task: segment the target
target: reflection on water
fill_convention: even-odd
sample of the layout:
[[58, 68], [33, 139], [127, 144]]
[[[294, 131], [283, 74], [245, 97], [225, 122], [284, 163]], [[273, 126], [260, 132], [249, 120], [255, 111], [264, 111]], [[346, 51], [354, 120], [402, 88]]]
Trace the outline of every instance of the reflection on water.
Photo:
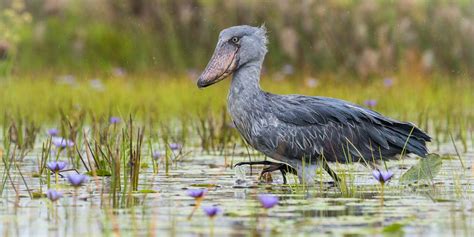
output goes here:
[[[151, 168], [142, 170], [139, 189], [157, 191], [148, 193], [119, 194], [118, 200], [128, 204], [128, 208], [113, 209], [108, 189], [109, 178], [92, 179], [85, 187], [81, 187], [75, 199], [73, 189], [65, 185], [59, 186], [65, 197], [53, 204], [43, 198], [31, 200], [17, 170], [11, 172], [0, 208], [0, 233], [5, 236], [95, 236], [103, 234], [133, 236], [151, 235], [155, 236], [178, 235], [209, 235], [212, 231], [215, 236], [239, 236], [259, 233], [266, 236], [285, 235], [296, 233], [312, 235], [338, 235], [396, 233], [419, 236], [472, 235], [474, 231], [472, 200], [474, 196], [472, 187], [473, 175], [471, 168], [463, 170], [458, 159], [445, 161], [441, 172], [432, 184], [405, 187], [398, 184], [398, 177], [407, 170], [396, 168], [413, 165], [417, 160], [406, 160], [387, 164], [395, 171], [395, 179], [386, 187], [384, 206], [380, 206], [379, 188], [368, 169], [358, 165], [337, 167], [340, 172], [346, 172], [354, 182], [346, 184], [354, 190], [353, 195], [344, 195], [335, 187], [323, 182], [307, 189], [295, 183], [295, 177], [288, 177], [290, 185], [283, 185], [279, 172], [272, 173], [273, 184], [258, 183], [259, 166], [255, 166], [251, 175], [248, 167], [235, 170], [224, 164], [224, 159], [219, 156], [204, 156], [195, 151], [183, 162], [173, 167], [168, 176], [161, 172], [154, 174]], [[201, 210], [197, 210], [192, 220], [187, 220], [188, 215], [194, 207], [194, 200], [186, 195], [186, 189], [207, 186], [209, 190], [203, 201], [202, 205], [218, 205], [225, 211], [212, 222]], [[36, 153], [32, 153], [20, 166], [31, 191], [45, 191], [47, 186], [39, 184], [39, 179], [31, 176], [36, 170]], [[272, 193], [280, 196], [280, 205], [267, 211], [262, 210], [256, 200], [258, 193]], [[465, 167], [472, 167], [473, 152], [463, 154]], [[233, 157], [234, 161], [246, 160], [246, 157]], [[15, 189], [21, 194], [18, 198], [15, 194]], [[59, 183], [65, 184], [66, 180], [62, 178]], [[323, 175], [323, 181], [331, 180]], [[236, 186], [236, 180], [241, 184]]]

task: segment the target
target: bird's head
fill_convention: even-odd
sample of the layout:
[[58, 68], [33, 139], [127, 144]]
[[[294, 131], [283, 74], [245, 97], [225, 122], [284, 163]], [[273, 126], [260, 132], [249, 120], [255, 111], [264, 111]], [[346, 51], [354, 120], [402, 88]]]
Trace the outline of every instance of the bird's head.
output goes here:
[[244, 65], [254, 62], [261, 63], [267, 51], [266, 46], [267, 42], [265, 26], [255, 27], [243, 25], [228, 28], [221, 31], [214, 53], [205, 69], [200, 76], [197, 82], [197, 86], [200, 88], [206, 87], [218, 82], [230, 75]]

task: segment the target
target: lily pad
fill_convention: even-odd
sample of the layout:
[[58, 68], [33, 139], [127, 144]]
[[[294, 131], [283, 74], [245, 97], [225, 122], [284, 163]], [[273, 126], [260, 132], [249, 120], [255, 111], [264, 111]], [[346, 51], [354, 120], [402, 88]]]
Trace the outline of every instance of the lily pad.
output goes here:
[[38, 178], [42, 176], [40, 174], [35, 172], [35, 173], [32, 174], [33, 179], [34, 178]]
[[107, 170], [98, 169], [98, 170], [86, 172], [87, 175], [92, 176], [94, 175], [94, 173], [95, 171], [95, 176], [96, 175], [100, 177], [105, 176], [111, 176], [111, 172]]
[[208, 188], [212, 188], [219, 187], [219, 185], [213, 184], [201, 183], [203, 184], [192, 184], [189, 186], [195, 187]]
[[32, 198], [34, 199], [46, 197], [46, 194], [45, 194], [41, 192], [32, 192], [31, 195], [32, 193]]
[[157, 193], [157, 191], [155, 190], [143, 189], [145, 190], [139, 190], [138, 193]]
[[435, 154], [430, 154], [425, 158], [420, 160], [417, 164], [412, 167], [407, 171], [400, 177], [400, 184], [409, 184], [417, 182], [421, 180], [431, 180], [438, 174], [441, 169], [442, 165], [442, 159], [439, 155]]
[[403, 236], [403, 229], [404, 225], [400, 223], [394, 223], [384, 227], [382, 231], [383, 233], [388, 234], [400, 234], [400, 236]]

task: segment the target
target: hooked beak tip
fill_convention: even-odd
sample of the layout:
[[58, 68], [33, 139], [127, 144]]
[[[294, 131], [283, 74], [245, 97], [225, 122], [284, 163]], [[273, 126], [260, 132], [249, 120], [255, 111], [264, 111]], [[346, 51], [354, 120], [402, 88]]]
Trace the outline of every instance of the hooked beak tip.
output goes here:
[[197, 82], [197, 86], [200, 90], [201, 89], [208, 86], [209, 85], [205, 83], [205, 81], [200, 78], [199, 78]]

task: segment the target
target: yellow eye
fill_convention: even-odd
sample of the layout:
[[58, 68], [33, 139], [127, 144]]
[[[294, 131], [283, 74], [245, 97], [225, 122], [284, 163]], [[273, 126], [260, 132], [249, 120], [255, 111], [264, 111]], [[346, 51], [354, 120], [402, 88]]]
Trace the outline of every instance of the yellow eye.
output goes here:
[[233, 43], [238, 43], [240, 39], [237, 37], [232, 37], [231, 40]]

